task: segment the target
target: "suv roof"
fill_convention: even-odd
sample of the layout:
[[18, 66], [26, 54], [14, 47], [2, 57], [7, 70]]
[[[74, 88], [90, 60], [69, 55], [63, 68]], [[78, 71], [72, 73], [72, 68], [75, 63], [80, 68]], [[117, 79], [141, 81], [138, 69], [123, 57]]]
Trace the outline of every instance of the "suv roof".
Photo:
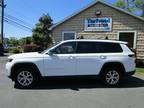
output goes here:
[[103, 42], [116, 43], [123, 44], [127, 44], [128, 42], [121, 41], [111, 40], [103, 40], [89, 39], [77, 39], [73, 40], [67, 40], [62, 42]]

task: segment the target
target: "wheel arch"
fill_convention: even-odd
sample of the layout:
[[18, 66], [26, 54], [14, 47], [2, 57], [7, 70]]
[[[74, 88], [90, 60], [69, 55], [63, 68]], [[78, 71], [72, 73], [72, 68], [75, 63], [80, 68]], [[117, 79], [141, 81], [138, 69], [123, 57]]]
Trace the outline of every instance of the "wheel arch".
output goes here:
[[122, 75], [125, 75], [123, 74], [127, 71], [125, 71], [125, 67], [124, 67], [123, 63], [119, 62], [108, 62], [104, 63], [100, 71], [99, 75], [103, 75], [102, 74], [107, 67], [114, 67], [119, 69]]
[[14, 80], [14, 76], [16, 72], [16, 71], [18, 68], [27, 67], [33, 68], [38, 76], [41, 77], [42, 76], [39, 69], [38, 69], [37, 65], [31, 62], [25, 62], [21, 63], [16, 63], [12, 66], [11, 71], [10, 77], [13, 81]]

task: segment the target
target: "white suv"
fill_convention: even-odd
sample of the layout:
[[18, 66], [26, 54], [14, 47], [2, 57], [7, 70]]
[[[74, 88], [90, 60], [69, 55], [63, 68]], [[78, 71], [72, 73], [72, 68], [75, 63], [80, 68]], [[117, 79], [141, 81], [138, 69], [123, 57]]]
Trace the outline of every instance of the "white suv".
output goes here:
[[126, 76], [133, 75], [135, 71], [135, 58], [134, 53], [126, 46], [127, 42], [116, 41], [108, 40], [90, 40], [82, 39], [80, 40], [72, 40], [64, 41], [55, 46], [40, 53], [36, 52], [32, 53], [26, 53], [13, 55], [8, 57], [8, 61], [6, 65], [6, 68], [9, 78], [11, 78], [13, 82], [14, 80], [17, 87], [24, 88], [29, 88], [35, 85], [40, 79], [41, 78], [45, 77], [62, 76], [81, 76], [85, 75], [87, 76], [92, 75], [99, 76], [105, 84], [112, 86], [118, 84], [119, 80], [124, 76]]

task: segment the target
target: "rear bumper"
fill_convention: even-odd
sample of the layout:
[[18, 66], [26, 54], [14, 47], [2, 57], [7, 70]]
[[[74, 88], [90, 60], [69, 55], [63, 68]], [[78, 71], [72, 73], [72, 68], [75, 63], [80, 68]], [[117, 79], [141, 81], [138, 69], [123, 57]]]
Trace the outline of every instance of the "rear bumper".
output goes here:
[[136, 70], [128, 72], [125, 72], [124, 76], [131, 76], [135, 74]]

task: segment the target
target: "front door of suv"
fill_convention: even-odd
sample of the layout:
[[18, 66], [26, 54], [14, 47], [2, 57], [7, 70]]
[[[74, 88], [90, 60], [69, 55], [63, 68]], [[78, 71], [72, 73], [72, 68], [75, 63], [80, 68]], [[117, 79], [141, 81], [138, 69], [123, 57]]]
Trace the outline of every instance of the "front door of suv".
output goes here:
[[44, 66], [45, 76], [65, 76], [74, 75], [76, 71], [76, 61], [75, 57], [73, 57], [74, 52], [75, 54], [76, 46], [76, 42], [66, 42], [51, 50], [50, 52], [54, 53], [52, 54], [46, 54], [44, 57]]
[[97, 47], [96, 42], [78, 42], [77, 45], [77, 50], [75, 55], [77, 60], [77, 65], [76, 67], [77, 71], [77, 75], [95, 75], [99, 74], [99, 72], [101, 68], [102, 64], [101, 62], [102, 62], [100, 58], [101, 55], [98, 53], [97, 52]]

